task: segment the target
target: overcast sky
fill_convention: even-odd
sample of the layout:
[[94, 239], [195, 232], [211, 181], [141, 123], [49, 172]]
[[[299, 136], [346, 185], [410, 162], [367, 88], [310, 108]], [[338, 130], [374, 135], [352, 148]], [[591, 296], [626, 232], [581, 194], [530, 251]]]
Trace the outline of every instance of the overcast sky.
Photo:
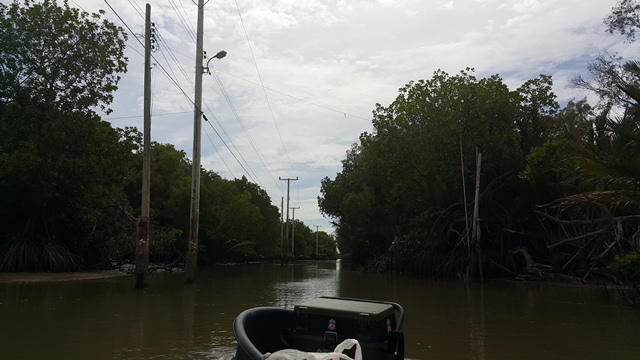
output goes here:
[[[320, 214], [317, 204], [322, 177], [335, 178], [346, 152], [363, 131], [371, 131], [371, 115], [377, 102], [387, 107], [395, 98], [399, 89], [412, 80], [429, 79], [438, 68], [453, 74], [467, 67], [475, 68], [477, 78], [499, 74], [512, 90], [540, 74], [553, 75], [555, 94], [561, 103], [588, 95], [569, 86], [571, 77], [586, 73], [587, 64], [600, 52], [618, 53], [628, 58], [638, 58], [638, 44], [625, 44], [621, 37], [607, 34], [602, 21], [615, 4], [614, 0], [468, 0], [464, 1], [400, 0], [330, 1], [306, 0], [209, 0], [204, 7], [204, 48], [209, 58], [222, 49], [228, 52], [227, 58], [211, 60], [212, 75], [203, 75], [203, 110], [210, 122], [203, 122], [202, 165], [228, 179], [244, 176], [266, 189], [275, 205], [286, 199], [286, 183], [278, 178], [299, 178], [291, 183], [291, 207], [298, 207], [294, 217], [304, 221], [309, 227], [331, 232], [330, 220]], [[159, 41], [152, 72], [152, 141], [171, 143], [191, 157], [193, 142], [193, 111], [197, 6], [192, 0], [150, 0], [152, 21], [157, 25]], [[135, 126], [142, 131], [143, 77], [143, 47], [136, 36], [130, 34], [126, 52], [130, 60], [128, 73], [124, 74], [112, 105], [113, 113], [102, 116], [116, 127]], [[139, 35], [144, 34], [144, 0], [70, 0], [70, 4], [91, 13], [104, 8], [107, 18]]]

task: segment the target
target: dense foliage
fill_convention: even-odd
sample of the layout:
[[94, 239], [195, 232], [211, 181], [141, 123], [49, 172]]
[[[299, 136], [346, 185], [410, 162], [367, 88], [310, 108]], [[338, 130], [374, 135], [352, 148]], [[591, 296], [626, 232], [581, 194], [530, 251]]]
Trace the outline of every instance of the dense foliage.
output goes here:
[[[464, 220], [472, 210], [476, 168], [475, 151], [482, 153], [482, 236], [486, 255], [502, 263], [508, 255], [498, 245], [509, 240], [507, 229], [522, 233], [524, 224], [517, 222], [517, 216], [530, 210], [531, 199], [519, 194], [524, 182], [517, 176], [525, 163], [525, 155], [532, 147], [544, 145], [545, 138], [556, 131], [554, 116], [558, 108], [551, 90], [551, 79], [545, 75], [529, 81], [516, 91], [510, 91], [498, 76], [478, 80], [469, 68], [454, 76], [437, 70], [432, 79], [412, 82], [400, 90], [399, 96], [388, 107], [378, 106], [374, 114], [374, 134], [364, 133], [343, 162], [343, 170], [334, 180], [324, 178], [319, 203], [324, 213], [337, 219], [340, 250], [349, 254], [353, 261], [363, 264], [375, 256], [389, 251], [406, 253], [410, 258], [398, 260], [408, 270], [450, 275], [460, 272], [466, 273], [472, 256], [468, 222]], [[483, 239], [494, 238], [497, 244]]]
[[122, 191], [126, 173], [121, 164], [126, 163], [132, 156], [130, 149], [120, 141], [120, 134], [106, 123], [93, 116], [53, 111], [38, 104], [17, 102], [0, 105], [0, 136], [3, 140], [0, 146], [0, 216], [3, 220], [0, 235], [4, 257], [0, 261], [1, 268], [21, 270], [60, 270], [82, 268], [89, 264], [101, 264], [112, 245], [123, 240], [128, 224], [123, 205], [127, 203]]
[[[561, 109], [552, 92], [552, 79], [545, 75], [529, 80], [515, 90], [509, 90], [498, 75], [478, 80], [469, 68], [453, 76], [437, 70], [431, 79], [411, 82], [401, 89], [396, 100], [386, 107], [378, 105], [374, 113], [372, 133], [364, 133], [346, 154], [341, 171], [333, 178], [323, 178], [319, 206], [324, 213], [334, 219], [340, 250], [356, 263], [376, 269], [423, 273], [438, 276], [481, 279], [487, 276], [512, 276], [541, 279], [580, 279], [597, 278], [637, 280], [638, 254], [640, 247], [640, 80], [640, 65], [634, 61], [626, 62], [616, 56], [601, 55], [588, 67], [589, 77], [576, 77], [574, 85], [593, 91], [600, 98], [594, 108], [586, 100], [570, 101]], [[640, 22], [637, 2], [620, 0], [606, 21], [610, 31], [624, 34], [631, 41]]]
[[[36, 3], [26, 0], [22, 6], [16, 1], [9, 5], [0, 4], [0, 116], [0, 254], [0, 271], [62, 271], [110, 267], [113, 263], [133, 260], [134, 251], [133, 233], [136, 215], [140, 213], [142, 156], [141, 135], [135, 128], [115, 129], [96, 115], [95, 108], [107, 112], [120, 78], [118, 73], [125, 71], [127, 61], [123, 54], [126, 35], [122, 29], [101, 18], [102, 14], [88, 14], [69, 7], [66, 0], [61, 7], [53, 0]], [[225, 180], [214, 172], [201, 169], [200, 263], [205, 264], [226, 261], [270, 258], [279, 257], [281, 226], [279, 212], [263, 189], [245, 179]], [[153, 143], [151, 150], [151, 261], [176, 264], [183, 261], [186, 248], [190, 209], [191, 163], [183, 152], [168, 144]], [[302, 224], [297, 224], [296, 242], [305, 245], [316, 241], [310, 229]], [[335, 243], [323, 237], [324, 254], [335, 256]], [[298, 257], [313, 257], [312, 251], [302, 246]]]
[[126, 60], [123, 56], [125, 32], [109, 22], [99, 22], [99, 14], [90, 15], [69, 7], [66, 2], [61, 7], [54, 1], [45, 1], [39, 4], [26, 1], [23, 7], [17, 1], [9, 5], [0, 4], [0, 109], [0, 197], [2, 203], [0, 216], [5, 220], [0, 231], [2, 246], [1, 268], [19, 270], [58, 270], [75, 269], [102, 263], [111, 246], [123, 240], [123, 229], [127, 227], [124, 213], [126, 201], [121, 190], [126, 180], [124, 165], [132, 155], [132, 149], [122, 142], [120, 133], [98, 118], [89, 107], [96, 106], [106, 110], [119, 79], [117, 72], [126, 71]]
[[55, 0], [45, 0], [41, 3], [25, 0], [24, 7], [16, 0], [9, 5], [0, 4], [0, 73], [0, 101], [6, 102], [27, 100], [56, 108], [63, 111], [80, 112], [89, 112], [92, 106], [108, 111], [107, 105], [112, 101], [114, 92], [120, 79], [118, 73], [126, 71], [127, 59], [122, 55], [127, 37], [123, 29], [107, 21], [99, 21], [104, 11], [97, 14], [89, 14], [68, 6], [67, 0], [59, 7]]

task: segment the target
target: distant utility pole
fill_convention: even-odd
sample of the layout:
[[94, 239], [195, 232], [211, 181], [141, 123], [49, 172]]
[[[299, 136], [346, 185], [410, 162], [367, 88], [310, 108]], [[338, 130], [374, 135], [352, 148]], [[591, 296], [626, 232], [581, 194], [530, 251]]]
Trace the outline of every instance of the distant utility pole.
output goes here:
[[284, 265], [285, 261], [284, 248], [284, 197], [281, 197], [281, 204], [280, 208], [281, 214], [281, 245], [281, 266]]
[[293, 181], [297, 181], [298, 177], [294, 178], [296, 179], [290, 178], [284, 178], [279, 177], [279, 180], [286, 181], [287, 181], [287, 193], [286, 214], [286, 237], [285, 237], [288, 241], [289, 237], [289, 213], [290, 193], [290, 182]]
[[149, 238], [150, 226], [149, 222], [150, 202], [150, 133], [151, 121], [150, 108], [151, 98], [150, 94], [151, 84], [150, 56], [151, 52], [151, 8], [149, 4], [146, 4], [145, 39], [145, 61], [144, 84], [144, 108], [143, 153], [142, 189], [141, 214], [136, 223], [136, 281], [135, 288], [140, 289], [146, 287], [146, 280], [148, 273], [149, 251]]
[[296, 209], [300, 209], [300, 207], [291, 207], [292, 211], [293, 209], [292, 222], [292, 239], [291, 237], [292, 245], [292, 254], [295, 258], [294, 246], [295, 234], [295, 211]]
[[316, 262], [318, 259], [318, 231], [319, 227], [323, 226], [321, 225], [314, 225], [316, 228], [316, 258]]

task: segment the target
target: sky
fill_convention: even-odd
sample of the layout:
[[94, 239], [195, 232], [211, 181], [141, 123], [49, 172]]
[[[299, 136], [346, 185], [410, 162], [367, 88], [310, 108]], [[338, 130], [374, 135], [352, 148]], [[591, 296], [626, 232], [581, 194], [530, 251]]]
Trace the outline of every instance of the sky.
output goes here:
[[[470, 0], [450, 1], [428, 0], [210, 0], [204, 5], [203, 44], [208, 60], [220, 50], [226, 50], [227, 57], [210, 61], [211, 74], [203, 75], [203, 112], [209, 121], [202, 124], [202, 166], [228, 179], [245, 176], [267, 191], [274, 205], [280, 207], [283, 198], [286, 206], [287, 182], [279, 178], [298, 178], [290, 183], [290, 216], [302, 221], [313, 230], [332, 232], [331, 220], [320, 213], [317, 202], [323, 177], [334, 178], [341, 170], [346, 151], [357, 142], [361, 133], [371, 131], [372, 112], [378, 103], [386, 107], [397, 97], [399, 88], [411, 81], [430, 78], [438, 68], [453, 75], [466, 68], [474, 68], [478, 78], [499, 74], [510, 89], [514, 90], [528, 80], [544, 74], [553, 76], [555, 93], [561, 104], [590, 95], [570, 86], [570, 80], [577, 75], [586, 75], [588, 65], [600, 52], [616, 53], [630, 59], [640, 56], [638, 43], [624, 43], [624, 38], [607, 33], [603, 21], [615, 4], [616, 0]], [[149, 0], [159, 39], [152, 66], [152, 141], [172, 144], [192, 158], [194, 117], [193, 112], [197, 15], [197, 0]], [[112, 114], [100, 114], [115, 127], [135, 126], [143, 130], [144, 22], [145, 0], [69, 0], [69, 4], [91, 13], [104, 8], [106, 18], [127, 29], [129, 36], [126, 53], [130, 63], [111, 104]]]

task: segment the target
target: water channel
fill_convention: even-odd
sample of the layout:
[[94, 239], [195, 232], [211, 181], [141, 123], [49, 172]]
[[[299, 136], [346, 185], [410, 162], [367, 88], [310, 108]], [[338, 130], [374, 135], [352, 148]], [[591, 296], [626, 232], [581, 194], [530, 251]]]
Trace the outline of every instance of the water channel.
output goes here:
[[349, 270], [338, 262], [304, 262], [282, 267], [278, 264], [251, 264], [200, 269], [196, 285], [184, 286], [184, 274], [155, 274], [150, 277], [148, 288], [142, 291], [134, 290], [134, 278], [129, 276], [94, 280], [23, 283], [0, 283], [0, 359], [213, 359], [228, 358], [236, 351], [231, 322], [244, 309], [257, 306], [278, 306], [287, 308], [322, 295], [377, 299], [397, 302], [405, 308], [406, 357], [411, 359], [494, 360], [519, 359], [599, 359], [640, 360], [640, 309], [621, 306], [602, 290], [589, 287], [525, 283], [490, 282], [481, 285], [431, 281], [416, 277], [365, 273]]

